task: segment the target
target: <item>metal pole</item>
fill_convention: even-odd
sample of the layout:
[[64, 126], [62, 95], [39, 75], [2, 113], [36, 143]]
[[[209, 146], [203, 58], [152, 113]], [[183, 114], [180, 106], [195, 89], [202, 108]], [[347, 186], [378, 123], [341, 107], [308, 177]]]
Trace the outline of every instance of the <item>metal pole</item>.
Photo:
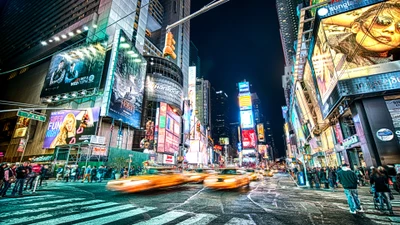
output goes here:
[[40, 175], [36, 177], [35, 182], [35, 183], [32, 193], [35, 193], [36, 191], [39, 180], [42, 175]]
[[176, 27], [195, 17], [212, 9], [220, 5], [229, 1], [230, 0], [220, 0], [212, 4], [204, 6], [203, 8], [188, 16], [166, 27], [166, 31], [168, 32], [175, 27]]

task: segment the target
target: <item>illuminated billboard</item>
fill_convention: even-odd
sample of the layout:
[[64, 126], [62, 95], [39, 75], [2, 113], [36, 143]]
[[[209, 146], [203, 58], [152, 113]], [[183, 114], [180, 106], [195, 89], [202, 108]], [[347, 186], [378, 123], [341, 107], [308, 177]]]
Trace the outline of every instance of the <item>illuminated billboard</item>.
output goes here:
[[239, 102], [240, 110], [248, 110], [252, 109], [252, 99], [250, 94], [246, 95], [239, 95]]
[[240, 82], [239, 84], [238, 82], [239, 93], [245, 93], [250, 92], [249, 83], [250, 82]]
[[242, 139], [243, 149], [256, 148], [256, 134], [254, 129], [249, 129], [251, 130], [242, 130]]
[[48, 72], [46, 76], [40, 97], [44, 97], [88, 89], [95, 88], [99, 86], [102, 76], [106, 50], [102, 44], [99, 43], [95, 44], [85, 45], [65, 51], [64, 51], [53, 56], [50, 65]]
[[245, 111], [240, 111], [241, 127], [243, 129], [248, 128], [252, 128], [254, 127], [253, 114], [252, 110], [247, 110]]
[[260, 124], [257, 124], [257, 129], [258, 141], [263, 142], [265, 141], [265, 135], [264, 126], [261, 122]]
[[[339, 80], [351, 79], [396, 71], [400, 70], [400, 53], [399, 49], [400, 41], [400, 27], [397, 29], [397, 23], [400, 19], [400, 5], [398, 1], [392, 0], [372, 5], [372, 3], [381, 2], [377, 0], [375, 1], [342, 1], [319, 9], [318, 14], [323, 15], [318, 30], [312, 55], [312, 60], [313, 66], [322, 104], [325, 104], [330, 94]], [[347, 4], [348, 7], [336, 7], [341, 4]], [[355, 10], [343, 12], [343, 9], [353, 9]]]
[[100, 108], [87, 108], [89, 109], [73, 110], [64, 110], [52, 112], [50, 118], [48, 128], [44, 140], [43, 148], [47, 149], [50, 148], [54, 148], [58, 146], [79, 143], [86, 141], [90, 141], [92, 135], [94, 135], [96, 131], [96, 127], [99, 119], [99, 114]]
[[136, 128], [140, 128], [145, 79], [146, 69], [146, 61], [134, 46], [134, 45], [123, 32], [120, 32], [120, 39], [117, 51], [118, 52], [116, 57], [114, 73], [112, 85], [111, 95], [109, 103], [108, 115], [113, 118], [120, 120]]

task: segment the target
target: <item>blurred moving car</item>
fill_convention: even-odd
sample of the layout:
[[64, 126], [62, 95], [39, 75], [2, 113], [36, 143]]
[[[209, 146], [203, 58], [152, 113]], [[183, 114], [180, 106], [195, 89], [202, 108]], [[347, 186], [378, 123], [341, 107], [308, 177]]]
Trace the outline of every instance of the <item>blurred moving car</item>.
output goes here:
[[273, 173], [274, 174], [271, 170], [267, 169], [264, 169], [266, 170], [261, 170], [261, 174], [264, 176], [273, 177]]
[[189, 180], [183, 174], [175, 172], [170, 168], [159, 168], [156, 167], [152, 168], [148, 168], [145, 175], [138, 176], [134, 176], [122, 179], [110, 181], [108, 182], [106, 187], [108, 190], [124, 192], [131, 193], [167, 187], [174, 186], [186, 183]]
[[188, 182], [195, 183], [202, 183], [206, 177], [207, 178], [210, 175], [214, 173], [215, 173], [215, 171], [207, 169], [203, 169], [199, 168], [197, 169], [193, 169], [183, 173], [183, 174], [188, 180]]
[[240, 187], [247, 185], [249, 185], [250, 181], [250, 179], [248, 175], [242, 171], [238, 170], [235, 168], [223, 168], [218, 175], [212, 175], [208, 177], [204, 180], [204, 186], [209, 188], [218, 189], [232, 189]]
[[246, 169], [246, 172], [250, 179], [250, 181], [257, 181], [259, 179], [258, 174], [254, 169]]

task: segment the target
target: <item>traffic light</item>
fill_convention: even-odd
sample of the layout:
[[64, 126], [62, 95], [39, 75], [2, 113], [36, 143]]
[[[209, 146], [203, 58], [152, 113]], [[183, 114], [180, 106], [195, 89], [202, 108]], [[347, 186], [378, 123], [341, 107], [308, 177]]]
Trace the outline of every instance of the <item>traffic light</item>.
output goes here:
[[174, 51], [175, 51], [175, 46], [174, 46], [176, 43], [171, 32], [168, 32], [166, 33], [165, 46], [163, 50], [163, 56], [165, 57], [169, 56], [173, 59], [176, 59], [176, 55]]
[[200, 132], [200, 122], [197, 122], [196, 127], [196, 131], [199, 132]]

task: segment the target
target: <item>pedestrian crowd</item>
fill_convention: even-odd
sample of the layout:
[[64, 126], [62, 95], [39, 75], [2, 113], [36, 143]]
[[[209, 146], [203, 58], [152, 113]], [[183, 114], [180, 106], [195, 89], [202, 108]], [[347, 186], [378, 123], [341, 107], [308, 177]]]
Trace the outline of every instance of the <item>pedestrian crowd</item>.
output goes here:
[[23, 195], [23, 191], [30, 190], [34, 189], [34, 182], [37, 178], [38, 185], [41, 186], [44, 178], [45, 178], [48, 171], [48, 165], [31, 164], [30, 162], [25, 162], [19, 165], [15, 164], [10, 164], [4, 163], [0, 164], [0, 197], [5, 197], [8, 190], [12, 187], [11, 196], [15, 196], [18, 192], [18, 195]]
[[[393, 211], [391, 202], [394, 198], [392, 191], [390, 187], [392, 186], [394, 190], [400, 192], [400, 168], [396, 169], [392, 166], [386, 166], [386, 168], [380, 166], [376, 168], [372, 166], [368, 169], [364, 167], [360, 167], [354, 166], [354, 170], [350, 169], [349, 165], [345, 164], [339, 167], [306, 168], [306, 175], [310, 188], [320, 189], [322, 187], [325, 189], [331, 189], [333, 192], [337, 187], [342, 187], [347, 198], [348, 204], [350, 209], [350, 213], [354, 214], [364, 212], [358, 197], [358, 187], [369, 185], [371, 194], [374, 202], [375, 208], [382, 211], [388, 211], [390, 215], [393, 215]], [[295, 167], [291, 174], [296, 174], [300, 172]]]

